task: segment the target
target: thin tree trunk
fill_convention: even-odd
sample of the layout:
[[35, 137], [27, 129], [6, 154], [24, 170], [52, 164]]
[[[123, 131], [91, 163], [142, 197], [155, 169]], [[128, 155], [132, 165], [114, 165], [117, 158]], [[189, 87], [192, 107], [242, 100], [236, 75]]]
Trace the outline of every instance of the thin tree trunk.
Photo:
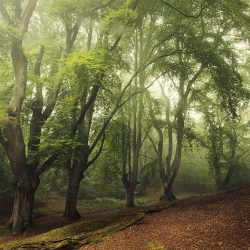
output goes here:
[[217, 165], [215, 167], [214, 165], [215, 171], [215, 181], [217, 189], [218, 190], [222, 190], [222, 186], [223, 186], [222, 184], [221, 171], [220, 167]]
[[132, 183], [132, 186], [131, 183], [127, 189], [126, 187], [126, 207], [128, 208], [135, 207], [134, 199], [134, 195], [135, 187]]
[[171, 201], [176, 200], [176, 197], [173, 192], [173, 188], [172, 187], [173, 183], [169, 182], [171, 183], [165, 185], [164, 188], [164, 196], [163, 194], [164, 200]]

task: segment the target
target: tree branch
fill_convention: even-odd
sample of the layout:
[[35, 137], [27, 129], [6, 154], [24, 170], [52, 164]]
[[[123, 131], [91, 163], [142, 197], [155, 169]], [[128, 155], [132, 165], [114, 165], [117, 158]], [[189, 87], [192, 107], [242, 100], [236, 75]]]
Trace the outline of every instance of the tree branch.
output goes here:
[[[123, 31], [118, 37], [113, 44], [109, 49], [111, 51], [115, 50], [123, 36], [123, 32], [124, 33]], [[128, 7], [130, 8], [128, 9], [135, 10], [137, 8], [138, 0], [133, 0], [135, 1], [132, 1]], [[129, 23], [130, 22], [127, 22], [127, 26]], [[111, 0], [110, 2], [112, 2]]]
[[45, 109], [42, 114], [42, 119], [44, 123], [50, 116], [53, 111], [56, 104], [57, 98], [59, 94], [61, 87], [62, 84], [61, 83], [57, 83], [55, 87], [52, 91], [53, 91], [52, 95], [49, 99], [50, 101]]
[[162, 2], [165, 6], [166, 5], [180, 14], [188, 18], [199, 18], [201, 16], [203, 9], [203, 5], [201, 4], [199, 13], [196, 15], [190, 15], [186, 13], [185, 13], [179, 9], [168, 2], [166, 2], [163, 0], [161, 0], [161, 4]]
[[21, 19], [20, 26], [21, 26], [21, 30], [24, 34], [27, 31], [30, 19], [33, 13], [35, 8], [38, 1], [39, 0], [29, 0], [29, 1], [25, 10]]
[[76, 123], [73, 125], [71, 133], [72, 133], [73, 136], [76, 132], [79, 124], [81, 124], [86, 114], [86, 113], [91, 106], [95, 100], [99, 91], [101, 86], [100, 84], [97, 84], [92, 88], [91, 93], [88, 100], [84, 106], [81, 111], [78, 119]]
[[8, 24], [13, 25], [14, 25], [14, 23], [11, 19], [5, 7], [4, 6], [4, 1], [2, 1], [4, 0], [0, 1], [0, 12], [3, 17]]
[[112, 4], [113, 3], [117, 1], [115, 0], [110, 0], [109, 2], [105, 3], [104, 3], [100, 5], [95, 8], [94, 7], [94, 11], [101, 10], [99, 9], [105, 8]]
[[148, 158], [152, 160], [157, 160], [149, 156], [142, 154], [138, 154], [141, 156]]
[[152, 137], [148, 134], [148, 137], [157, 155], [158, 155], [158, 151], [154, 141], [153, 141]]
[[[179, 52], [179, 50], [175, 50], [170, 53], [162, 55], [159, 56], [147, 63], [141, 66], [133, 75], [127, 84], [122, 91], [117, 100], [115, 107], [108, 118], [107, 119], [99, 133], [90, 148], [90, 152], [92, 152], [108, 125], [111, 120], [116, 113], [119, 109], [121, 107], [131, 98], [126, 99], [126, 101], [121, 104], [120, 102], [122, 99], [122, 98], [131, 84], [135, 77], [144, 69], [145, 69], [152, 64], [158, 60], [162, 58], [170, 56], [175, 54]], [[145, 90], [151, 86], [154, 82], [154, 80], [151, 84], [144, 89]], [[134, 95], [135, 95], [141, 92], [141, 89], [140, 91], [133, 94]]]
[[104, 131], [101, 144], [99, 149], [97, 153], [93, 158], [93, 159], [88, 162], [87, 167], [91, 166], [99, 157], [103, 149], [103, 147], [105, 139], [105, 133]]
[[40, 72], [42, 60], [45, 50], [45, 49], [44, 45], [41, 45], [39, 52], [37, 56], [34, 69], [34, 73], [35, 75], [40, 77]]
[[51, 156], [40, 166], [39, 166], [35, 172], [36, 175], [39, 176], [45, 172], [58, 157], [59, 157], [60, 153], [57, 153]]
[[140, 148], [141, 148], [149, 133], [152, 126], [152, 123], [151, 123], [148, 129], [147, 130], [147, 131], [142, 141], [141, 142]]
[[204, 68], [204, 67], [202, 64], [199, 69], [194, 75], [191, 80], [188, 81], [187, 87], [185, 93], [185, 97], [187, 98], [191, 90], [191, 88], [193, 84], [198, 78], [201, 74]]
[[81, 25], [83, 21], [84, 17], [83, 19], [83, 16], [79, 16], [76, 21], [72, 29], [72, 33], [70, 38], [70, 42], [69, 49], [72, 50], [73, 45], [75, 41]]

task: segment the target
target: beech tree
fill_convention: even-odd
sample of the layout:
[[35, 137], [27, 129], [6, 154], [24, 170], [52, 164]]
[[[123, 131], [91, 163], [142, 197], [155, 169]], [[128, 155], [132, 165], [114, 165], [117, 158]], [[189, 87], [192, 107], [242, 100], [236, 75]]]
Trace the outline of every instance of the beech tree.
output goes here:
[[[32, 215], [34, 196], [39, 183], [39, 177], [59, 155], [57, 154], [48, 155], [45, 159], [40, 157], [40, 145], [42, 130], [44, 125], [51, 115], [55, 107], [56, 103], [62, 84], [61, 80], [56, 80], [54, 86], [50, 91], [47, 102], [45, 104], [43, 90], [44, 92], [43, 80], [41, 77], [41, 69], [42, 61], [45, 51], [44, 46], [41, 46], [34, 65], [34, 76], [35, 82], [34, 97], [32, 98], [30, 126], [29, 131], [29, 137], [27, 145], [27, 154], [26, 151], [26, 145], [21, 121], [23, 102], [26, 98], [26, 92], [28, 72], [28, 61], [23, 51], [23, 42], [25, 33], [27, 32], [31, 17], [38, 1], [29, 1], [25, 6], [17, 1], [9, 6], [7, 6], [1, 3], [1, 13], [6, 23], [15, 29], [15, 34], [11, 41], [11, 55], [13, 68], [15, 75], [15, 83], [10, 103], [6, 110], [7, 113], [1, 135], [1, 143], [5, 149], [12, 167], [14, 178], [14, 183], [16, 191], [13, 212], [10, 220], [6, 225], [14, 231], [19, 232], [32, 225]], [[65, 46], [61, 54], [61, 60], [67, 56], [72, 51], [82, 20], [79, 16], [74, 23], [64, 22], [66, 35], [65, 42]], [[60, 74], [60, 65], [54, 74]], [[7, 8], [10, 8], [10, 13], [7, 12]], [[13, 18], [12, 8], [15, 14]]]
[[[201, 3], [197, 12], [195, 7], [188, 8], [173, 5], [164, 1], [161, 1], [168, 11], [172, 9], [171, 18], [166, 19], [166, 27], [169, 27], [169, 22], [173, 21], [170, 39], [164, 41], [167, 49], [175, 44], [176, 50], [180, 52], [172, 59], [163, 63], [159, 61], [160, 72], [165, 72], [166, 76], [165, 81], [170, 83], [177, 93], [176, 107], [171, 106], [170, 98], [164, 88], [164, 83], [161, 87], [165, 104], [167, 135], [166, 161], [163, 161], [164, 139], [163, 127], [156, 118], [151, 103], [150, 108], [154, 126], [158, 134], [158, 145], [154, 147], [159, 160], [159, 170], [163, 188], [163, 194], [161, 198], [168, 200], [173, 200], [176, 198], [172, 190], [173, 183], [177, 175], [181, 162], [182, 149], [185, 132], [185, 122], [186, 116], [193, 98], [193, 94], [197, 91], [195, 86], [199, 86], [198, 82], [210, 75], [221, 97], [222, 104], [229, 109], [232, 114], [236, 114], [237, 98], [240, 89], [242, 89], [242, 81], [235, 69], [234, 58], [233, 52], [228, 47], [230, 43], [223, 42], [240, 22], [245, 25], [245, 17], [240, 21], [235, 13], [245, 8], [244, 4], [234, 5], [231, 10], [234, 14], [228, 18], [228, 10], [222, 19], [215, 15], [212, 18], [210, 15], [213, 10], [213, 6], [205, 2]], [[209, 26], [210, 22], [213, 23], [214, 30], [218, 29], [221, 31], [213, 34]], [[224, 10], [224, 4], [218, 3], [217, 10]], [[180, 21], [176, 23], [176, 14]], [[152, 137], [150, 141], [154, 144]], [[246, 26], [242, 26], [244, 31]], [[224, 26], [226, 22], [228, 26]], [[231, 44], [234, 42], [232, 38]], [[175, 133], [175, 140], [173, 131]]]
[[18, 33], [18, 37], [11, 38], [11, 56], [14, 74], [15, 76], [15, 82], [13, 92], [10, 103], [6, 111], [8, 120], [6, 127], [4, 129], [3, 134], [1, 131], [1, 143], [5, 149], [10, 160], [14, 177], [15, 187], [15, 202], [11, 218], [9, 224], [12, 229], [16, 231], [20, 231], [31, 224], [32, 220], [32, 209], [34, 197], [34, 191], [37, 186], [36, 179], [30, 178], [32, 174], [29, 165], [28, 167], [25, 151], [25, 145], [20, 120], [21, 111], [25, 95], [27, 80], [27, 70], [28, 64], [27, 59], [23, 51], [23, 41], [25, 33], [27, 32], [31, 17], [37, 4], [37, 0], [30, 0], [24, 8], [19, 1], [14, 2], [12, 6], [14, 14], [7, 10], [6, 6], [1, 2], [1, 15], [10, 26], [14, 26]]

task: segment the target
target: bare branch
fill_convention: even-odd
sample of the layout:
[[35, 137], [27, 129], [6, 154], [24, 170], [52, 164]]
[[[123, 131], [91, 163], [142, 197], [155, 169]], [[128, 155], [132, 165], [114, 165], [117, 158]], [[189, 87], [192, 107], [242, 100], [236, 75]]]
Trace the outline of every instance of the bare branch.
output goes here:
[[20, 0], [13, 0], [14, 7], [15, 11], [15, 18], [16, 22], [19, 22], [21, 18], [22, 11], [21, 2]]
[[50, 103], [47, 106], [43, 112], [42, 116], [42, 120], [45, 122], [50, 116], [53, 111], [56, 104], [57, 98], [59, 94], [61, 88], [61, 84], [60, 83], [58, 84], [57, 85], [53, 91], [53, 93], [50, 99]]

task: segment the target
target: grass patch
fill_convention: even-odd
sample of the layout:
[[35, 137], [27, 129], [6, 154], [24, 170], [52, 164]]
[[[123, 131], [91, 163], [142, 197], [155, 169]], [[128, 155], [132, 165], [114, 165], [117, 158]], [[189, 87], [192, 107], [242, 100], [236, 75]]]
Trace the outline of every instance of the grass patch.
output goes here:
[[125, 203], [123, 200], [116, 199], [112, 198], [97, 198], [93, 200], [79, 200], [78, 205], [78, 209], [81, 211], [89, 212], [90, 211], [97, 211], [111, 209], [115, 209], [124, 207]]
[[178, 195], [177, 194], [177, 198], [178, 200], [185, 199], [195, 196], [200, 196], [200, 194], [194, 193], [184, 192], [186, 193], [182, 193]]
[[148, 242], [147, 245], [148, 249], [153, 250], [167, 250], [165, 246], [161, 244], [153, 242]]
[[[78, 205], [77, 207], [79, 212], [81, 213], [94, 212], [104, 210], [123, 208], [125, 206], [125, 202], [126, 201], [117, 199], [111, 198], [98, 198], [91, 200], [87, 200], [83, 199], [78, 201]], [[46, 203], [42, 206], [35, 209], [34, 208], [34, 212], [37, 214], [44, 215], [59, 214], [63, 214], [64, 206], [64, 200], [59, 194], [53, 193]]]
[[[82, 220], [78, 222], [56, 229], [50, 231], [33, 237], [16, 240], [0, 244], [0, 249], [6, 250], [18, 248], [19, 246], [28, 245], [28, 247], [33, 248], [34, 245], [40, 249], [45, 249], [52, 244], [54, 247], [46, 249], [52, 249], [59, 245], [75, 244], [78, 240], [82, 241], [82, 244], [87, 244], [95, 242], [100, 241], [103, 235], [106, 235], [125, 227], [129, 224], [132, 224], [133, 221], [139, 219], [135, 214], [131, 215], [121, 214], [116, 215], [111, 215], [105, 216], [101, 218], [96, 219]], [[44, 246], [44, 248], [41, 247]]]

